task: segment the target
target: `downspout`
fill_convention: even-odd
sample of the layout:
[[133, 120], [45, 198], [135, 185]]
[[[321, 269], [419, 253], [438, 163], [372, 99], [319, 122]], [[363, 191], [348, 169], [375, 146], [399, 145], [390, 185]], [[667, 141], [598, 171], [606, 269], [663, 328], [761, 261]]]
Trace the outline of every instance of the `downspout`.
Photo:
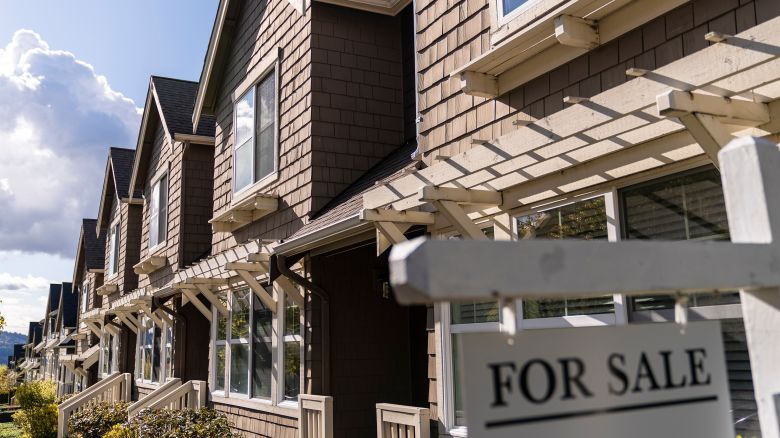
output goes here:
[[[173, 372], [174, 376], [168, 376], [171, 377], [177, 377], [184, 381], [183, 371], [184, 369], [184, 363], [186, 356], [186, 344], [187, 322], [187, 318], [180, 310], [180, 306], [176, 306], [176, 311], [172, 310], [161, 303], [157, 297], [153, 297], [152, 304], [152, 309], [158, 308], [162, 310], [173, 318], [175, 323], [173, 332], [174, 334], [174, 341], [178, 339], [176, 325], [181, 324], [181, 332], [183, 335], [183, 342], [180, 343], [180, 348], [176, 348], [176, 344], [172, 341], [173, 351], [176, 351], [174, 368]], [[176, 298], [176, 300], [180, 300], [180, 298]]]
[[[279, 274], [283, 275], [298, 285], [309, 291], [321, 299], [322, 363], [321, 369], [322, 377], [322, 395], [330, 395], [330, 352], [329, 295], [325, 290], [302, 276], [296, 273], [289, 268], [286, 256], [275, 254], [271, 255], [271, 271], [268, 281], [272, 283]], [[279, 270], [276, 274], [274, 267]]]

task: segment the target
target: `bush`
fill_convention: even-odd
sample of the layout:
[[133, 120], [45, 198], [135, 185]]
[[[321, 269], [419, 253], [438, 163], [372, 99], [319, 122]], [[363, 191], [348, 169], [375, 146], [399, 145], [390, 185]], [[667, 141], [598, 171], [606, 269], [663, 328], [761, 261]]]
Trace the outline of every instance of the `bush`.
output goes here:
[[108, 433], [103, 436], [103, 438], [137, 438], [130, 428], [124, 425], [116, 424], [111, 429]]
[[21, 408], [13, 416], [13, 421], [22, 432], [22, 438], [43, 438], [56, 437], [58, 408], [56, 401], [56, 383], [48, 381], [35, 381], [25, 383], [19, 386], [14, 397]]
[[68, 430], [71, 436], [82, 438], [101, 438], [112, 430], [113, 426], [127, 422], [127, 409], [130, 403], [124, 402], [100, 402], [89, 406], [88, 408], [75, 413], [69, 418], [68, 425]]
[[178, 410], [166, 410], [143, 410], [136, 416], [128, 421], [127, 425], [134, 435], [140, 438], [152, 437], [157, 438], [177, 438], [181, 437], [194, 438], [207, 437], [236, 438], [241, 436], [231, 431], [230, 424], [225, 415], [211, 409], [194, 410], [190, 409]]

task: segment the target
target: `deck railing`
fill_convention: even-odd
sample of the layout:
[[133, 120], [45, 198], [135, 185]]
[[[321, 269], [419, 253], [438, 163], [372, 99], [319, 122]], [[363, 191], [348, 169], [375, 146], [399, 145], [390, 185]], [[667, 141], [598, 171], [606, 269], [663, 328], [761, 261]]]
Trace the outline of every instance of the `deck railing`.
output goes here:
[[174, 410], [183, 409], [200, 409], [206, 406], [208, 391], [208, 387], [207, 382], [192, 380], [177, 386], [173, 386], [165, 393], [160, 393], [156, 395], [154, 400], [142, 407], [152, 409], [170, 409]]
[[377, 419], [377, 438], [429, 438], [430, 432], [430, 409], [390, 404], [381, 403], [376, 405]]
[[299, 394], [299, 438], [333, 438], [333, 398], [330, 396]]
[[132, 418], [142, 410], [150, 406], [161, 399], [169, 395], [170, 392], [182, 386], [181, 380], [178, 378], [172, 378], [162, 385], [150, 393], [143, 397], [139, 398], [140, 399], [128, 407], [128, 417]]
[[61, 438], [67, 436], [67, 424], [69, 419], [73, 414], [82, 410], [92, 404], [104, 401], [113, 402], [130, 400], [132, 380], [131, 374], [127, 373], [115, 373], [95, 384], [86, 390], [71, 398], [59, 405], [58, 414], [58, 437]]

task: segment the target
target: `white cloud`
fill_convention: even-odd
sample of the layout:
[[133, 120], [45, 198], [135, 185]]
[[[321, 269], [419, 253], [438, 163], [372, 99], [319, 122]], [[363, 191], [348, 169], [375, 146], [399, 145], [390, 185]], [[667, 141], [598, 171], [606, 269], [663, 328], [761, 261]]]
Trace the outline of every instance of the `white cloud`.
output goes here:
[[47, 279], [30, 275], [24, 276], [16, 276], [6, 273], [0, 273], [0, 313], [6, 318], [6, 331], [17, 332], [27, 334], [29, 321], [36, 321], [42, 319], [50, 283]]
[[91, 65], [78, 59], [70, 52], [52, 49], [36, 32], [19, 29], [5, 48], [0, 48], [0, 212], [0, 251], [39, 252], [73, 258], [81, 217], [96, 217], [108, 146], [134, 147], [140, 121], [140, 110], [133, 101], [111, 88], [107, 79], [97, 74]]

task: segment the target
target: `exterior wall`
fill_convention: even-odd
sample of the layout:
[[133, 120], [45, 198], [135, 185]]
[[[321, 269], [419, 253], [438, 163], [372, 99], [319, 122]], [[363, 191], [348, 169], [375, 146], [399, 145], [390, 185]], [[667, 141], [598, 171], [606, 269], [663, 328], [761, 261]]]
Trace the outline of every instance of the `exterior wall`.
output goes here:
[[[142, 206], [119, 202], [115, 198], [112, 203], [110, 219], [107, 225], [109, 229], [118, 215], [120, 215], [120, 232], [119, 249], [118, 272], [112, 277], [108, 272], [110, 249], [110, 237], [106, 238], [105, 256], [106, 282], [116, 284], [119, 289], [119, 294], [127, 293], [135, 289], [138, 284], [138, 275], [133, 271], [133, 267], [139, 260], [140, 252], [141, 224]], [[107, 300], [103, 300], [105, 306]]]
[[298, 438], [297, 419], [267, 413], [247, 408], [232, 406], [214, 402], [212, 407], [216, 410], [226, 415], [228, 419], [233, 425], [233, 430], [249, 437], [288, 438]]
[[273, 238], [284, 238], [302, 225], [302, 218], [311, 211], [311, 126], [310, 31], [311, 7], [302, 14], [297, 12], [287, 0], [273, 0], [258, 2], [245, 0], [236, 28], [217, 100], [214, 160], [214, 212], [221, 212], [228, 208], [232, 199], [233, 108], [232, 92], [263, 59], [277, 56], [277, 50], [281, 48], [278, 90], [279, 106], [279, 178], [264, 191], [277, 194], [280, 199], [280, 211], [231, 234], [226, 232], [214, 233], [212, 255], [254, 236]]
[[180, 184], [182, 204], [179, 208], [183, 213], [179, 219], [181, 232], [186, 238], [182, 239], [177, 236], [179, 249], [178, 268], [183, 268], [199, 259], [211, 249], [211, 225], [207, 222], [211, 218], [214, 181], [212, 177], [214, 166], [214, 147], [191, 144], [185, 146], [183, 165], [183, 183]]
[[563, 96], [589, 97], [627, 81], [625, 70], [631, 67], [654, 69], [686, 56], [707, 46], [704, 36], [709, 30], [735, 34], [780, 14], [780, 5], [774, 0], [694, 0], [602, 46], [495, 99], [472, 97], [461, 92], [457, 78], [449, 80], [449, 73], [489, 50], [490, 33], [489, 0], [463, 0], [452, 2], [437, 0], [421, 0], [416, 3], [418, 64], [420, 79], [418, 91], [419, 107], [423, 120], [419, 125], [421, 150], [431, 154], [425, 158], [430, 163], [437, 154], [454, 155], [472, 147], [472, 138], [492, 139], [517, 129], [511, 121], [530, 118], [537, 119], [561, 110]]
[[401, 15], [394, 17], [374, 14], [313, 1], [311, 46], [312, 92], [312, 213], [317, 211], [372, 166], [402, 144], [404, 137], [404, 110], [401, 25]]
[[[138, 287], [143, 288], [148, 286], [157, 287], [162, 286], [172, 279], [175, 270], [178, 265], [178, 245], [180, 237], [181, 198], [182, 165], [181, 156], [181, 144], [171, 144], [165, 132], [162, 124], [156, 116], [154, 141], [143, 146], [151, 148], [151, 155], [149, 159], [143, 191], [145, 201], [142, 208], [140, 247], [140, 256], [139, 260], [151, 255], [163, 255], [169, 259], [166, 265], [148, 275], [144, 274], [139, 276]], [[168, 171], [168, 190], [166, 240], [154, 249], [154, 254], [149, 251], [149, 200], [151, 196], [152, 182], [160, 173]]]

